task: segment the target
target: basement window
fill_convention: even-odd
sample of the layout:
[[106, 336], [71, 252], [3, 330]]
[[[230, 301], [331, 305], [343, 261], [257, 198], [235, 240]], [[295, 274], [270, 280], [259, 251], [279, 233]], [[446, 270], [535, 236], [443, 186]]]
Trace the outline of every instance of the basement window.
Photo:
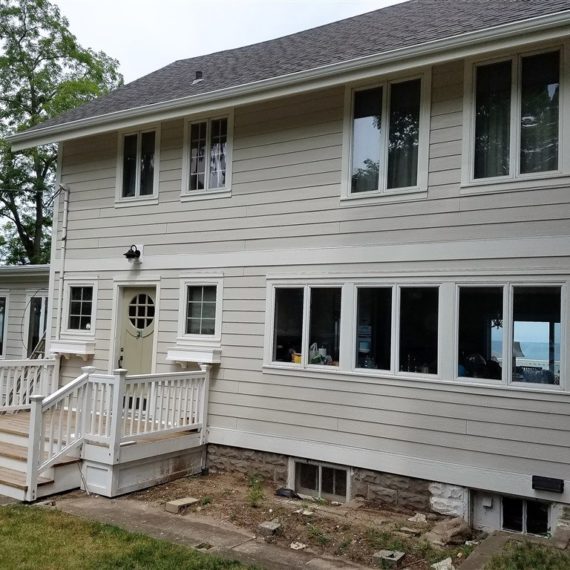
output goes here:
[[347, 499], [347, 470], [344, 468], [306, 461], [295, 461], [295, 490], [300, 493], [326, 499], [345, 502]]
[[549, 530], [549, 504], [544, 502], [523, 499], [511, 497], [503, 497], [502, 502], [502, 529], [508, 531], [538, 535], [546, 535]]

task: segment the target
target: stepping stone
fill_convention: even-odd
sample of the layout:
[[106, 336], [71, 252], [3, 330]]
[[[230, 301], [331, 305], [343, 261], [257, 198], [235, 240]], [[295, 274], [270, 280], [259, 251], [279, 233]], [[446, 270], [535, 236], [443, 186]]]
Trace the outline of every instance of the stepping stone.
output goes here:
[[421, 530], [407, 527], [402, 527], [398, 530], [402, 533], [406, 535], [418, 537], [421, 533]]
[[180, 514], [187, 510], [190, 507], [198, 503], [200, 500], [192, 497], [187, 497], [185, 498], [171, 501], [166, 504], [165, 510], [170, 513], [176, 514]]

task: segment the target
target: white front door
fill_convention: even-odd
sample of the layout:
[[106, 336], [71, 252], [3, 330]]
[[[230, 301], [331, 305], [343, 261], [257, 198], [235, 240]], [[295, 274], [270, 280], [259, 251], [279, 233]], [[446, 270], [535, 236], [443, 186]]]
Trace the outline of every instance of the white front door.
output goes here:
[[121, 304], [121, 324], [119, 354], [119, 367], [126, 369], [129, 375], [140, 374], [147, 374], [152, 372], [152, 361], [155, 323], [156, 289], [152, 287], [139, 288], [127, 287], [122, 289]]

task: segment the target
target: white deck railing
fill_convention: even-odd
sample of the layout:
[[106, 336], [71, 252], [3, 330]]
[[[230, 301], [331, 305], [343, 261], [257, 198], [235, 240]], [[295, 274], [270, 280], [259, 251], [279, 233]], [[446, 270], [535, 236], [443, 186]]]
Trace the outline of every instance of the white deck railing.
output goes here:
[[28, 452], [27, 480], [29, 501], [35, 500], [39, 475], [58, 461], [62, 456], [78, 455], [78, 447], [86, 441], [109, 447], [110, 463], [119, 463], [121, 445], [145, 437], [179, 431], [201, 430], [200, 444], [205, 443], [205, 430], [209, 383], [209, 366], [205, 365], [200, 371], [134, 376], [129, 377], [126, 370], [116, 370], [113, 375], [96, 374], [93, 367], [82, 367], [83, 374], [47, 398], [37, 395], [31, 396], [30, 442]]
[[0, 412], [31, 409], [31, 394], [44, 394], [49, 395], [57, 390], [58, 376], [56, 369], [56, 359], [27, 359], [25, 360], [10, 360], [0, 361]]

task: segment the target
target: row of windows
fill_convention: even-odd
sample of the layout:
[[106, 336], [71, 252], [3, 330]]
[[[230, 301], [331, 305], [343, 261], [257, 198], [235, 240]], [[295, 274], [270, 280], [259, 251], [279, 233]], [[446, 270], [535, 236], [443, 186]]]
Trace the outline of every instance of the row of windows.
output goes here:
[[[560, 386], [562, 370], [562, 285], [457, 285], [457, 305], [455, 311], [442, 311], [442, 305], [449, 304], [442, 285], [346, 284], [340, 285], [301, 285], [271, 286], [271, 332], [266, 341], [270, 343], [270, 362], [295, 368], [327, 367], [402, 375], [440, 376], [446, 360], [453, 359], [453, 378], [462, 379], [476, 378], [488, 382]], [[221, 283], [183, 283], [179, 336], [199, 339], [220, 338], [221, 320]], [[68, 330], [89, 332], [94, 314], [94, 287], [81, 285], [69, 287]], [[143, 329], [154, 316], [154, 306], [141, 299], [128, 309], [133, 325]], [[442, 345], [441, 329], [450, 323], [442, 321], [442, 315], [452, 315], [456, 328], [454, 349]], [[144, 315], [139, 311], [144, 304]]]
[[[561, 73], [562, 53], [558, 49], [536, 54], [525, 54], [477, 64], [472, 67], [472, 76], [467, 79], [466, 104], [470, 105], [471, 124], [464, 125], [471, 142], [467, 145], [469, 157], [467, 182], [518, 179], [542, 173], [560, 171]], [[425, 75], [380, 83], [352, 90], [348, 109], [346, 158], [349, 162], [346, 195], [363, 196], [398, 191], [425, 189], [427, 182], [428, 111], [424, 103], [431, 97]], [[182, 195], [194, 196], [205, 193], [218, 193], [229, 188], [231, 164], [231, 115], [187, 123], [185, 133]], [[150, 129], [121, 135], [121, 155], [120, 198], [126, 200], [156, 196], [158, 181], [156, 162], [160, 132]]]
[[[458, 286], [458, 295], [455, 349], [440, 346], [441, 317], [442, 291], [440, 285], [402, 286], [397, 285], [367, 286], [346, 285], [342, 286], [276, 286], [273, 290], [274, 308], [272, 334], [271, 361], [301, 368], [330, 366], [356, 370], [377, 370], [395, 374], [439, 375], [443, 357], [454, 359], [454, 378], [476, 378], [492, 382], [561, 385], [561, 286], [519, 285]], [[342, 303], [344, 293], [354, 297], [354, 307]], [[349, 351], [343, 350], [343, 343], [353, 344]], [[346, 326], [343, 319], [349, 319], [352, 325]]]

